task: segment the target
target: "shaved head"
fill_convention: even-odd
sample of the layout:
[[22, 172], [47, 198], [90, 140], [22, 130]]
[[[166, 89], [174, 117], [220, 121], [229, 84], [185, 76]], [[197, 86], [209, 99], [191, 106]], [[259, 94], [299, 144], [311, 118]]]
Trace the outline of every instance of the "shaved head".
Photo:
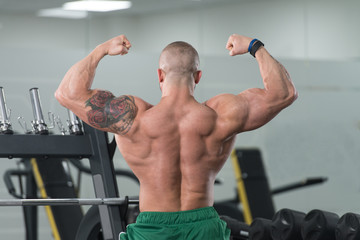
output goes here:
[[159, 68], [168, 74], [175, 74], [182, 75], [197, 72], [199, 65], [199, 57], [197, 51], [190, 44], [181, 41], [177, 41], [170, 44], [165, 47], [162, 52], [160, 56], [159, 64]]

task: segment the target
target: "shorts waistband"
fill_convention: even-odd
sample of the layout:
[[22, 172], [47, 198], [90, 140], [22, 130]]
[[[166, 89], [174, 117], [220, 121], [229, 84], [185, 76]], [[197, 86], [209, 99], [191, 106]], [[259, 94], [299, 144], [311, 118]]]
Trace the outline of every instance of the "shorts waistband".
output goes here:
[[191, 223], [197, 221], [206, 220], [214, 218], [219, 218], [219, 215], [213, 207], [203, 207], [205, 208], [200, 208], [192, 210], [183, 211], [175, 212], [141, 212], [137, 218], [136, 223], [156, 224], [178, 224]]

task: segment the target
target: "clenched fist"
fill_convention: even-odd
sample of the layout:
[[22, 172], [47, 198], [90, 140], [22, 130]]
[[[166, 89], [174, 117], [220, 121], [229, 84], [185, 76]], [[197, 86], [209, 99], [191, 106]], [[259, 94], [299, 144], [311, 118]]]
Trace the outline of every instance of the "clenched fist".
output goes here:
[[104, 43], [106, 51], [107, 54], [112, 56], [117, 55], [123, 55], [127, 54], [129, 49], [130, 49], [131, 45], [129, 41], [124, 34], [111, 39]]
[[226, 49], [230, 50], [229, 51], [229, 55], [233, 56], [241, 54], [244, 54], [248, 52], [248, 48], [250, 43], [252, 40], [252, 38], [236, 34], [232, 34], [229, 38], [226, 45]]

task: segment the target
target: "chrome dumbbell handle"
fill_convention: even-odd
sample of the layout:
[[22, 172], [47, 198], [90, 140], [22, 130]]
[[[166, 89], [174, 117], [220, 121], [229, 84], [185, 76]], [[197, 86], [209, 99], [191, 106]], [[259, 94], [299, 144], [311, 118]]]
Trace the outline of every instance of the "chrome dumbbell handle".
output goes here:
[[4, 91], [3, 87], [0, 87], [0, 133], [8, 134], [12, 134], [13, 132], [12, 127], [10, 121], [10, 113], [11, 113], [10, 109], [7, 108], [6, 103]]
[[33, 88], [29, 90], [30, 94], [31, 102], [33, 110], [34, 120], [32, 121], [32, 125], [35, 133], [38, 134], [48, 134], [48, 128], [44, 120], [41, 104], [39, 92], [38, 88]]
[[68, 109], [68, 113], [69, 119], [68, 123], [69, 129], [70, 134], [77, 135], [82, 135], [83, 133], [81, 123], [79, 119], [73, 112]]

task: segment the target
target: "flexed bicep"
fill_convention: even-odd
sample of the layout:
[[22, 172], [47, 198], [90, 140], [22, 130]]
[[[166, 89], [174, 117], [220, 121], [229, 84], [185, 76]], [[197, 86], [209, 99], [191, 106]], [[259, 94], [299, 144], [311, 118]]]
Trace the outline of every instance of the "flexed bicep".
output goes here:
[[247, 106], [248, 112], [245, 126], [243, 131], [248, 131], [253, 130], [260, 127], [264, 125], [270, 121], [276, 116], [284, 109], [292, 103], [292, 101], [285, 98], [280, 97], [272, 92], [265, 89], [255, 88], [251, 88], [240, 93], [238, 96], [240, 96], [247, 102]]
[[253, 88], [245, 91], [237, 95], [229, 94], [223, 94], [215, 97], [206, 102], [206, 105], [215, 110], [218, 115], [218, 124], [220, 132], [226, 136], [232, 136], [239, 133], [253, 130], [262, 126], [268, 122], [279, 113], [279, 111], [282, 109], [268, 101], [268, 97], [263, 89]]
[[119, 97], [115, 97], [111, 92], [99, 90], [86, 101], [85, 104], [86, 107], [90, 107], [86, 113], [87, 118], [87, 122], [92, 126], [99, 129], [112, 132], [123, 135], [130, 131], [137, 113], [138, 109], [135, 103], [134, 97], [129, 95], [123, 95]]

